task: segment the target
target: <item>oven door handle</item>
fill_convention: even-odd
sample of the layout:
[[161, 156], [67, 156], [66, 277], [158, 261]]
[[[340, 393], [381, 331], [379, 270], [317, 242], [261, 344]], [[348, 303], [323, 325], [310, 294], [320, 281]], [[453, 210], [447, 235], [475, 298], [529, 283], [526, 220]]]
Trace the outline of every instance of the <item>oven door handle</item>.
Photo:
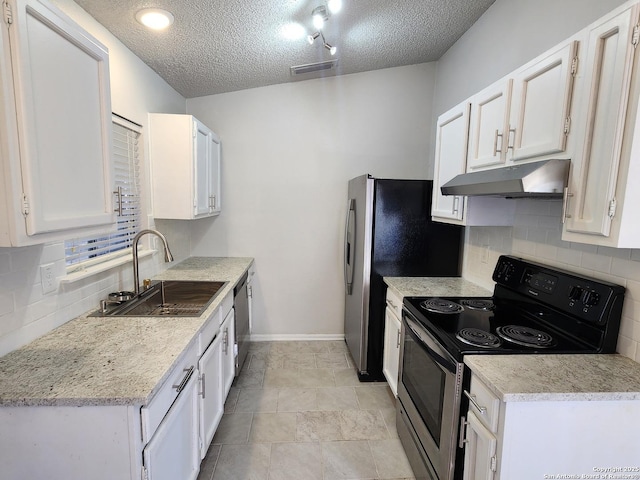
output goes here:
[[405, 310], [404, 320], [407, 326], [420, 341], [425, 351], [440, 365], [455, 374], [457, 363], [453, 357], [424, 331], [415, 321], [410, 318], [411, 314]]

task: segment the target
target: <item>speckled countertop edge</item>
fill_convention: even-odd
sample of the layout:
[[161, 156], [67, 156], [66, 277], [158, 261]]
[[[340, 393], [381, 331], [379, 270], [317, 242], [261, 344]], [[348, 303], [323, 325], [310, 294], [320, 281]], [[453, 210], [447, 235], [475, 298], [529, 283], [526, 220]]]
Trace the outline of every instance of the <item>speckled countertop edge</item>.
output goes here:
[[89, 317], [90, 311], [68, 322], [29, 344], [0, 358], [0, 406], [89, 405], [147, 405], [185, 351], [196, 339], [209, 317], [252, 264], [253, 258], [229, 257], [190, 257], [158, 275], [156, 279], [179, 280], [215, 280], [228, 282], [200, 317]]
[[388, 286], [396, 296], [400, 297], [411, 296], [434, 296], [451, 297], [455, 296], [462, 297], [488, 297], [492, 296], [492, 292], [474, 283], [459, 277], [384, 277], [383, 279]]
[[618, 354], [588, 354], [566, 355], [465, 355], [464, 362], [479, 379], [501, 400], [507, 402], [546, 401], [591, 401], [640, 400], [640, 364]]

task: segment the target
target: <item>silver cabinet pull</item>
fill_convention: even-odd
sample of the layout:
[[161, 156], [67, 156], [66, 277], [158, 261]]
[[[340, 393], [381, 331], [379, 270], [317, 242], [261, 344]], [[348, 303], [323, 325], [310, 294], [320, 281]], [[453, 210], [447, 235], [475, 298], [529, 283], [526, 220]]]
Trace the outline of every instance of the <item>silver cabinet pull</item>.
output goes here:
[[568, 214], [569, 208], [569, 199], [574, 196], [574, 194], [569, 192], [569, 191], [568, 187], [565, 187], [564, 190], [563, 208], [562, 211], [562, 223], [565, 223], [566, 218], [571, 218], [571, 214], [569, 212]]
[[229, 342], [228, 327], [224, 329], [223, 346], [223, 353], [225, 353], [225, 355], [228, 351]]
[[452, 212], [453, 214], [457, 214], [459, 211], [460, 196], [454, 196], [453, 201], [453, 207]]
[[201, 378], [201, 395], [204, 400], [206, 396], [206, 388], [205, 377], [206, 377], [205, 373], [202, 373]]
[[396, 346], [399, 348], [400, 347], [401, 339], [401, 331], [399, 328], [397, 331], [397, 342]]
[[172, 385], [172, 388], [176, 389], [177, 393], [179, 393], [183, 390], [190, 379], [194, 372], [194, 366], [189, 367], [191, 368], [186, 368], [182, 371], [186, 372], [184, 377], [183, 378], [180, 382], [180, 383]]
[[[498, 129], [495, 130], [494, 145], [493, 152], [493, 156], [495, 156], [499, 153], [502, 153], [502, 141], [503, 134], [499, 133]], [[501, 147], [499, 150], [498, 147], [498, 138], [502, 139], [501, 140]]]
[[464, 416], [461, 418], [459, 436], [459, 442], [458, 444], [459, 448], [463, 448], [465, 443], [468, 443], [469, 441], [466, 437], [466, 428], [469, 424], [469, 423]]
[[[516, 129], [514, 128], [510, 128], [507, 143], [508, 141], [507, 147], [507, 151], [510, 150], [514, 151], [513, 150], [515, 149]], [[513, 145], [511, 142], [511, 135], [513, 132]]]
[[483, 415], [485, 415], [487, 411], [487, 408], [479, 405], [477, 402], [475, 395], [471, 395], [468, 391], [464, 390], [463, 392], [467, 397], [473, 406]]
[[387, 299], [386, 301], [387, 305], [393, 309], [397, 307], [396, 306], [392, 300]]

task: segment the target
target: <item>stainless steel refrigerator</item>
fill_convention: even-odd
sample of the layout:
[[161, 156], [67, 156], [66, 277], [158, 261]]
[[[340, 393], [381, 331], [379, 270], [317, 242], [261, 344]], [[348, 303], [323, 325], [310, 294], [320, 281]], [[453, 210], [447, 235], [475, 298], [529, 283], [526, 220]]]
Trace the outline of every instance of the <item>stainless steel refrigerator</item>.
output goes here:
[[458, 226], [431, 222], [431, 201], [433, 182], [424, 180], [404, 180], [376, 179], [367, 174], [349, 181], [344, 250], [345, 310], [344, 326], [345, 339], [354, 361], [361, 381], [384, 381], [382, 370], [386, 285], [383, 280], [383, 276], [411, 277], [422, 276], [448, 277], [460, 275], [462, 258], [463, 228]]

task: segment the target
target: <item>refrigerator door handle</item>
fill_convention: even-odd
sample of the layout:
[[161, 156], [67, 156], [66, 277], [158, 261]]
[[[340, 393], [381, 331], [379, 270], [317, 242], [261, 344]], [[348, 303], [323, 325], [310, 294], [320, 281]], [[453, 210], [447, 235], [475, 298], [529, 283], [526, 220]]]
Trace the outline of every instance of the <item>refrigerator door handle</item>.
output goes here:
[[351, 296], [353, 287], [354, 266], [355, 232], [355, 218], [356, 212], [355, 199], [348, 199], [348, 206], [346, 218], [344, 250], [344, 274], [346, 294]]

